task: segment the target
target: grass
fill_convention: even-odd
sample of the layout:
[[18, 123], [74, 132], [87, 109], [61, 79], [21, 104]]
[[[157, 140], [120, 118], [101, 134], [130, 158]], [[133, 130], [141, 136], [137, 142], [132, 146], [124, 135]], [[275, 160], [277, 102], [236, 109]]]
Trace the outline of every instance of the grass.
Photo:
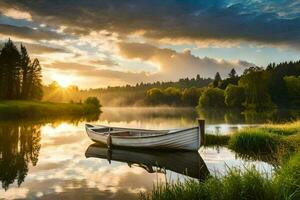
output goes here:
[[283, 141], [282, 141], [280, 136], [272, 134], [261, 129], [246, 129], [244, 130], [232, 135], [229, 141], [229, 148], [233, 149], [234, 151], [241, 152], [251, 152], [257, 154], [268, 154], [276, 152], [280, 149], [283, 144]]
[[100, 112], [98, 108], [91, 104], [86, 104], [64, 103], [52, 103], [48, 102], [30, 101], [0, 101], [0, 119], [13, 119], [32, 118], [45, 117], [49, 118], [57, 116], [61, 117], [62, 116], [75, 115], [80, 116], [96, 114]]
[[156, 185], [151, 193], [142, 193], [140, 199], [145, 200], [192, 200], [196, 199], [213, 200], [242, 199], [246, 200], [255, 199], [269, 200], [270, 199], [279, 200], [283, 199], [290, 200], [300, 199], [300, 121], [291, 123], [276, 125], [269, 124], [259, 128], [250, 128], [242, 130], [228, 137], [213, 136], [209, 135], [206, 138], [209, 144], [224, 144], [241, 155], [250, 157], [256, 159], [259, 157], [273, 157], [280, 166], [277, 168], [272, 177], [269, 177], [265, 174], [259, 172], [254, 168], [247, 169], [242, 171], [234, 168], [229, 170], [224, 176], [211, 176], [202, 182], [188, 179], [186, 182], [178, 182]]
[[190, 179], [185, 182], [177, 182], [170, 184], [159, 184], [155, 186], [151, 194], [141, 194], [140, 199], [145, 200], [203, 200], [229, 200], [242, 199], [265, 200], [274, 200], [274, 192], [275, 188], [273, 184], [273, 180], [261, 174], [254, 168], [244, 171], [234, 168], [229, 170], [227, 174], [221, 177], [211, 176], [203, 182], [198, 181]]
[[291, 157], [291, 158], [278, 172], [274, 179], [274, 183], [273, 183], [275, 186], [278, 199], [300, 199], [300, 152], [296, 155]]

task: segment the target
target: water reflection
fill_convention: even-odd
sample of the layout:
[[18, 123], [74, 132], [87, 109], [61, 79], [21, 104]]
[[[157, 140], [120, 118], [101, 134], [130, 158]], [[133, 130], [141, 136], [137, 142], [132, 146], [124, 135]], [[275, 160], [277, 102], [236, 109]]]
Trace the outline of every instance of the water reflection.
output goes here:
[[6, 125], [1, 125], [0, 128], [0, 181], [2, 182], [2, 186], [6, 191], [15, 180], [17, 180], [18, 187], [23, 182], [28, 172], [28, 164], [36, 165], [38, 161], [38, 158], [41, 145], [40, 144], [41, 137], [40, 126], [38, 125], [25, 125], [15, 124], [14, 126]]
[[134, 149], [108, 149], [104, 146], [97, 144], [93, 144], [88, 147], [85, 154], [87, 158], [92, 157], [107, 159], [111, 164], [111, 161], [118, 161], [127, 163], [129, 167], [133, 166], [137, 166], [144, 169], [149, 173], [162, 173], [166, 174], [166, 170], [170, 170], [177, 173], [201, 180], [205, 179], [209, 173], [208, 169], [206, 165], [201, 157], [198, 152], [175, 151], [171, 152], [150, 150]]
[[[194, 109], [154, 108], [103, 108], [103, 112], [99, 117], [80, 119], [76, 117], [69, 118], [29, 120], [23, 121], [0, 121], [0, 181], [4, 189], [0, 188], [0, 198], [9, 199], [82, 199], [86, 198], [95, 199], [137, 199], [138, 194], [142, 191], [149, 191], [158, 180], [163, 181], [167, 178], [184, 180], [188, 177], [180, 174], [187, 174], [192, 177], [202, 178], [207, 172], [206, 168], [201, 168], [202, 157], [211, 175], [216, 171], [223, 173], [229, 167], [243, 167], [249, 165], [254, 165], [261, 171], [271, 172], [274, 168], [265, 158], [259, 159], [238, 154], [224, 147], [211, 147], [201, 148], [199, 152], [201, 157], [197, 154], [180, 155], [174, 154], [160, 154], [158, 159], [156, 154], [152, 153], [141, 156], [133, 155], [131, 151], [126, 153], [126, 158], [118, 157], [119, 153], [113, 150], [111, 156], [103, 155], [103, 159], [98, 158], [97, 147], [94, 155], [86, 153], [97, 157], [86, 159], [85, 154], [88, 147], [93, 143], [86, 135], [83, 125], [89, 120], [94, 124], [108, 124], [116, 126], [149, 128], [154, 129], [163, 129], [193, 126], [197, 124], [196, 120], [199, 116]], [[218, 134], [228, 134], [249, 124], [230, 123], [222, 116], [218, 123], [206, 117], [207, 124], [207, 132]], [[234, 122], [238, 122], [238, 117], [233, 120], [233, 116], [229, 116]], [[111, 165], [105, 160], [110, 157]], [[200, 161], [198, 166], [196, 160]], [[288, 119], [288, 114], [284, 119]]]

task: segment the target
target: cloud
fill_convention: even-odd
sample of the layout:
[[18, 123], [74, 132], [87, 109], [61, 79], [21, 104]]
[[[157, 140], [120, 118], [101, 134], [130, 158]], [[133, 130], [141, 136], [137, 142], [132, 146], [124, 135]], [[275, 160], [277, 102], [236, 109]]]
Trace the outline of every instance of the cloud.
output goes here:
[[35, 29], [25, 26], [17, 26], [6, 24], [0, 24], [0, 34], [7, 35], [8, 37], [10, 36], [14, 36], [19, 38], [26, 39], [42, 40], [61, 39], [65, 37], [61, 34], [57, 33], [53, 31], [49, 31], [45, 30]]
[[[21, 43], [25, 46], [29, 53], [38, 54], [55, 53], [70, 53], [65, 49], [59, 48], [47, 46], [39, 44], [25, 43]], [[16, 44], [19, 44], [19, 42], [16, 42]]]
[[119, 46], [120, 50], [120, 54], [125, 57], [131, 59], [139, 59], [156, 63], [160, 66], [159, 71], [156, 73], [165, 80], [177, 80], [183, 77], [195, 77], [197, 73], [204, 77], [214, 77], [216, 72], [220, 72], [221, 75], [226, 76], [232, 68], [235, 68], [238, 73], [241, 73], [245, 68], [256, 65], [245, 61], [232, 62], [224, 60], [218, 60], [211, 58], [206, 57], [202, 58], [192, 55], [190, 50], [186, 49], [182, 52], [177, 52], [173, 50], [167, 49], [162, 49], [148, 44], [138, 43], [120, 43]]
[[13, 8], [1, 10], [1, 7], [0, 9], [0, 13], [1, 11], [3, 15], [9, 17], [16, 19], [25, 19], [29, 21], [33, 20], [32, 19], [31, 15], [27, 12], [23, 12], [15, 9]]
[[[189, 77], [195, 77], [198, 73], [203, 77], [213, 77], [217, 71], [225, 78], [231, 69], [235, 68], [238, 73], [241, 73], [245, 68], [256, 65], [245, 61], [240, 61], [232, 62], [224, 60], [218, 60], [206, 57], [202, 58], [192, 55], [189, 49], [187, 49], [182, 52], [178, 52], [168, 49], [162, 49], [148, 44], [136, 43], [119, 43], [119, 52], [120, 56], [130, 59], [138, 59], [144, 61], [149, 61], [156, 64], [157, 68], [156, 72], [148, 73], [143, 71], [138, 73], [131, 71], [122, 71], [115, 68], [111, 69], [107, 68], [107, 65], [99, 68], [99, 60], [94, 63], [96, 65], [83, 64], [72, 62], [56, 62], [49, 64], [45, 64], [44, 66], [49, 76], [50, 72], [69, 75], [75, 80], [81, 82], [81, 86], [86, 88], [91, 86], [96, 87], [115, 86], [129, 84], [135, 84], [141, 82], [166, 81], [176, 81], [180, 78]], [[100, 60], [100, 63], [106, 63], [106, 60]]]
[[105, 66], [112, 67], [119, 66], [119, 64], [115, 61], [111, 59], [99, 59], [97, 60], [93, 60], [89, 62], [92, 64], [93, 64]]
[[[65, 49], [61, 48], [53, 47], [40, 44], [29, 43], [17, 41], [18, 42], [14, 41], [14, 44], [19, 47], [21, 44], [25, 46], [28, 52], [34, 54], [38, 54], [55, 53], [69, 53], [69, 51]], [[0, 49], [3, 46], [6, 41], [7, 40], [1, 41], [0, 39]]]
[[90, 65], [81, 64], [69, 62], [53, 62], [55, 63], [43, 65], [47, 70], [55, 70], [55, 72], [64, 73], [71, 75], [73, 77], [78, 77], [85, 80], [84, 81], [80, 81], [84, 87], [90, 87], [92, 84], [94, 88], [95, 87], [113, 86], [129, 84], [134, 84], [140, 82], [147, 82], [154, 81], [157, 77], [154, 75], [150, 75], [144, 72], [137, 73], [126, 71], [120, 71], [114, 70], [104, 69]]
[[166, 1], [154, 0], [153, 1], [145, 0], [136, 1], [130, 0], [104, 0], [100, 1], [88, 0], [75, 0], [71, 3], [68, 1], [30, 1], [2, 0], [1, 6], [8, 8], [13, 7], [20, 11], [27, 12], [31, 15], [33, 20], [43, 23], [64, 26], [66, 32], [76, 34], [87, 34], [95, 30], [106, 30], [124, 35], [139, 32], [145, 37], [159, 39], [167, 38], [176, 39], [205, 40], [216, 40], [225, 41], [229, 40], [244, 41], [249, 41], [268, 44], [281, 45], [288, 45], [299, 49], [300, 43], [300, 18], [299, 14], [300, 4], [292, 0], [282, 1], [256, 1], [252, 0], [246, 1], [235, 0], [223, 1], [219, 0], [205, 1], [196, 1], [192, 0], [182, 1], [170, 0]]

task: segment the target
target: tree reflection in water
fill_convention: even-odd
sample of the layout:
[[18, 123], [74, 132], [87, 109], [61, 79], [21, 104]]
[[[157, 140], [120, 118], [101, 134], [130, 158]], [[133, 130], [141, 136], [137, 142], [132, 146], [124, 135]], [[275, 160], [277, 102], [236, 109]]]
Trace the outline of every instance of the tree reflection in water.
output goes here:
[[40, 142], [41, 138], [40, 125], [22, 125], [17, 124], [13, 125], [0, 125], [0, 180], [2, 183], [2, 187], [6, 190], [8, 189], [10, 184], [11, 184], [16, 180], [19, 187], [24, 180], [27, 174], [28, 170], [28, 166], [30, 163], [34, 166], [37, 165], [39, 152], [41, 147]]

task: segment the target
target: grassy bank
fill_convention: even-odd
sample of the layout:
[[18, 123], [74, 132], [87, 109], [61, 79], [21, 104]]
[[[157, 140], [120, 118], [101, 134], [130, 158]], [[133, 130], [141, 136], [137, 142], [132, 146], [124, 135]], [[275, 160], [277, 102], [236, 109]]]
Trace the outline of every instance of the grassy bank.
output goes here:
[[193, 180], [188, 180], [184, 183], [180, 182], [161, 184], [156, 185], [151, 193], [147, 194], [142, 194], [140, 199], [147, 200], [181, 200], [206, 199], [210, 200], [245, 199], [254, 199], [271, 200], [288, 199], [295, 200], [300, 198], [300, 121], [292, 123], [277, 125], [266, 125], [260, 128], [251, 128], [242, 130], [228, 137], [215, 138], [215, 136], [207, 136], [208, 145], [216, 144], [221, 145], [226, 145], [240, 155], [254, 159], [258, 159], [264, 157], [272, 157], [279, 166], [271, 178], [266, 175], [259, 172], [254, 168], [243, 170], [232, 168], [223, 176], [211, 176], [206, 180], [201, 182]]
[[78, 116], [91, 115], [96, 114], [100, 112], [99, 107], [92, 104], [86, 103], [77, 104], [75, 103], [52, 103], [48, 102], [30, 101], [0, 101], [0, 119], [13, 119], [32, 118], [36, 118], [40, 117], [45, 118], [49, 118], [57, 116], [61, 117], [62, 116], [67, 116], [71, 115]]

